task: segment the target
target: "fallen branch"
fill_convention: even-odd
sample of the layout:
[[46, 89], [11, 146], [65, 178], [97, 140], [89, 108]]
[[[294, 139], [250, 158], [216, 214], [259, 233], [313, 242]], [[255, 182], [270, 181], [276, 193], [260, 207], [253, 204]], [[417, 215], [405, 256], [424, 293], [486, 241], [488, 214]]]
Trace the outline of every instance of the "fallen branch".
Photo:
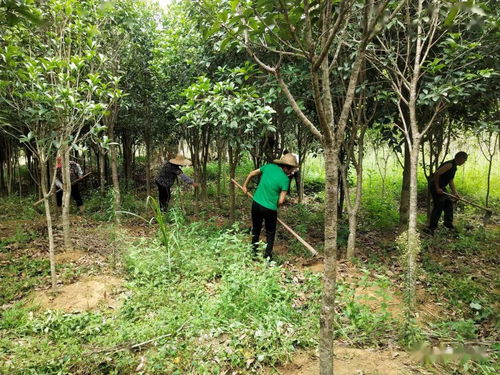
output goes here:
[[131, 350], [136, 350], [144, 346], [161, 339], [172, 336], [172, 335], [177, 334], [184, 329], [185, 325], [189, 322], [189, 318], [173, 333], [161, 335], [137, 344], [130, 345], [124, 344], [119, 345], [109, 348], [97, 350], [85, 353], [85, 355], [89, 355], [103, 353], [115, 353], [120, 351]]

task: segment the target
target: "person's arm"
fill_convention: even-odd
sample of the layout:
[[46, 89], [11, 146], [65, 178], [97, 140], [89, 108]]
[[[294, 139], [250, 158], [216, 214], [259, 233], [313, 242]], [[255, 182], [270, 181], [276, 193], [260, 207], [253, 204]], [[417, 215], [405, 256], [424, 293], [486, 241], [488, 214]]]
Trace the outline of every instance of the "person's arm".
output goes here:
[[75, 165], [77, 172], [78, 177], [82, 177], [83, 176], [83, 172], [81, 166], [77, 163], [75, 163]]
[[284, 190], [282, 191], [281, 192], [279, 198], [278, 205], [283, 205], [284, 203], [286, 198], [287, 192], [288, 191]]
[[176, 174], [180, 177], [180, 179], [186, 184], [191, 185], [195, 188], [199, 187], [198, 186], [198, 184], [194, 182], [194, 180], [185, 174], [179, 169], [179, 173]]
[[439, 180], [441, 175], [445, 173], [453, 167], [452, 163], [447, 163], [440, 168], [434, 173], [434, 183], [435, 189], [438, 194], [443, 194], [444, 191], [443, 190], [439, 185]]
[[242, 187], [243, 193], [246, 195], [248, 192], [247, 186], [249, 182], [252, 178], [261, 174], [262, 173], [260, 169], [256, 169], [249, 173], [245, 180], [245, 181]]
[[451, 180], [449, 183], [452, 193], [452, 194], [458, 198], [460, 198], [460, 197], [456, 189], [454, 182], [454, 180]]

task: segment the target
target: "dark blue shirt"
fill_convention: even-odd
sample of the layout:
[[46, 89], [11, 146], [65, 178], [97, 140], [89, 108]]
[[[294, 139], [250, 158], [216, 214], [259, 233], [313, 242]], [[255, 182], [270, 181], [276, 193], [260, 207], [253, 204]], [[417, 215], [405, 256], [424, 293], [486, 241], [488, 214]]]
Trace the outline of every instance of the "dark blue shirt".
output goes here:
[[180, 166], [171, 163], [167, 161], [164, 164], [155, 179], [155, 182], [164, 187], [169, 189], [173, 185], [176, 179], [178, 175], [182, 180], [184, 182], [188, 184], [193, 184], [193, 180], [182, 172]]

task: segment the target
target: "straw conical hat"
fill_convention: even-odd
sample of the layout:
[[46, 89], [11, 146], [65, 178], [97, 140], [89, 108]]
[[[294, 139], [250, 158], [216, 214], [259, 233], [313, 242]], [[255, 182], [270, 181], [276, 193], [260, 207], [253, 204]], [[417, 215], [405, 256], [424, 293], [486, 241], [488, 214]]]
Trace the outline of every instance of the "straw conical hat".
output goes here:
[[297, 161], [294, 155], [290, 153], [283, 155], [280, 159], [276, 159], [272, 162], [276, 164], [291, 166], [292, 167], [298, 167]]
[[177, 154], [175, 158], [169, 160], [170, 163], [173, 164], [181, 166], [189, 166], [192, 164], [190, 160], [185, 158], [183, 155], [179, 154]]

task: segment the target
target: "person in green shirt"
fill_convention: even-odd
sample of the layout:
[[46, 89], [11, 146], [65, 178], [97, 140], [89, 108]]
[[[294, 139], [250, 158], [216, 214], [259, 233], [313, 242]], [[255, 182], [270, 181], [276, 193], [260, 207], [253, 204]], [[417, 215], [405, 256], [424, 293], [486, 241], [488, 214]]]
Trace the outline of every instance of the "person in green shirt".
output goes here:
[[245, 195], [248, 191], [247, 186], [249, 182], [253, 177], [261, 175], [261, 178], [253, 198], [251, 213], [252, 221], [252, 242], [254, 255], [257, 255], [258, 243], [263, 221], [265, 226], [267, 246], [265, 252], [265, 258], [272, 259], [272, 251], [275, 237], [277, 221], [277, 212], [278, 206], [284, 204], [289, 186], [289, 175], [298, 167], [296, 159], [292, 154], [287, 154], [278, 159], [274, 160], [272, 164], [267, 164], [249, 173], [242, 187]]

